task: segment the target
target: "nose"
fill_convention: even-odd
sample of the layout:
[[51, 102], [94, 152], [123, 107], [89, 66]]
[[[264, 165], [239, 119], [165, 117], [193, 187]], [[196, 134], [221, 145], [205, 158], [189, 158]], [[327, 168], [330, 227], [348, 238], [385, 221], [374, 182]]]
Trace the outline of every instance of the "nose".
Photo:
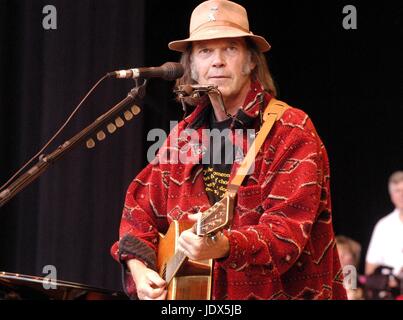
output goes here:
[[216, 68], [220, 68], [225, 66], [225, 60], [224, 55], [222, 51], [223, 50], [215, 50], [213, 57], [212, 66]]

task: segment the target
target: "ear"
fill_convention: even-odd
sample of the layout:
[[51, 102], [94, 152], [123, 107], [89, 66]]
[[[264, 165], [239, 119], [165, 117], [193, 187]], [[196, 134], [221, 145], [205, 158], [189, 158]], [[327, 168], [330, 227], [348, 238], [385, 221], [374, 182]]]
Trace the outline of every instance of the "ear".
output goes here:
[[248, 69], [252, 72], [256, 68], [257, 64], [254, 60], [256, 60], [253, 57], [252, 52], [249, 52], [249, 56], [250, 55], [248, 59], [248, 67], [249, 67]]
[[246, 75], [251, 75], [256, 67], [256, 63], [254, 62], [250, 59], [247, 64], [247, 68], [248, 69], [244, 68], [244, 71], [248, 71], [246, 73]]
[[253, 71], [255, 70], [253, 69], [255, 69], [257, 64], [253, 61], [251, 60], [249, 64], [250, 64], [250, 70]]

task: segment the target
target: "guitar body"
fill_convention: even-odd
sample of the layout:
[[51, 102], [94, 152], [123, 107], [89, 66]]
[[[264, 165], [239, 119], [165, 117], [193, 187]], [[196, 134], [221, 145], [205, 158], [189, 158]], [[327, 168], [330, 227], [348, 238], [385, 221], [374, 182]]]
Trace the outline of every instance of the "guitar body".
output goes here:
[[[168, 285], [168, 289], [167, 300], [210, 300], [211, 298], [212, 260], [202, 261], [194, 261], [186, 259]], [[165, 279], [165, 269], [169, 260], [173, 258], [175, 254], [177, 246], [177, 241], [182, 231], [189, 229], [194, 225], [192, 223], [173, 221], [165, 235], [160, 234], [157, 261], [157, 268], [160, 275]]]

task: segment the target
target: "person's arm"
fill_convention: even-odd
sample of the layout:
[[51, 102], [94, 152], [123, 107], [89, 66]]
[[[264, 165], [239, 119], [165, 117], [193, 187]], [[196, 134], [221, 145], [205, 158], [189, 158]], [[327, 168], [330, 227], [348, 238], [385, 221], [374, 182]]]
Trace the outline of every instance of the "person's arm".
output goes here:
[[381, 266], [383, 263], [383, 240], [381, 224], [378, 222], [375, 227], [372, 234], [370, 242], [368, 248], [366, 257], [365, 272], [366, 275], [370, 275], [373, 274], [377, 267]]
[[[133, 259], [141, 261], [144, 266], [151, 270], [156, 270], [156, 254], [158, 242], [158, 233], [167, 228], [166, 209], [165, 204], [167, 199], [164, 199], [165, 193], [161, 174], [161, 170], [158, 165], [149, 164], [133, 181], [130, 185], [127, 192], [119, 230], [119, 241], [115, 242], [111, 249], [112, 257], [122, 265], [123, 273], [123, 286], [127, 295], [132, 298], [136, 298], [137, 294], [136, 284], [132, 276], [133, 267], [129, 272], [127, 262]], [[156, 215], [156, 211], [161, 214]]]
[[[266, 266], [271, 265], [279, 274], [283, 274], [289, 270], [299, 258], [302, 252], [311, 240], [310, 235], [311, 229], [319, 219], [326, 221], [331, 219], [329, 188], [329, 170], [326, 152], [309, 119], [306, 119], [304, 128], [294, 123], [276, 134], [281, 140], [280, 145], [274, 145], [273, 149], [277, 150], [273, 158], [266, 159], [269, 164], [266, 169], [262, 191], [262, 212], [258, 224], [244, 226], [224, 232], [229, 241], [229, 256], [220, 260], [220, 267], [241, 271], [250, 266]], [[246, 205], [248, 202], [248, 192], [241, 196], [241, 189], [237, 199]], [[321, 250], [325, 248], [331, 240], [331, 230], [327, 230], [328, 238], [326, 243], [321, 239]], [[291, 125], [296, 126], [290, 130]], [[328, 224], [324, 223], [324, 229]], [[315, 255], [320, 251], [316, 250]]]
[[160, 150], [157, 157], [144, 169], [140, 173], [132, 182], [129, 187], [126, 196], [119, 231], [119, 241], [115, 242], [111, 249], [111, 253], [114, 259], [122, 264], [124, 275], [124, 288], [127, 295], [135, 299], [137, 290], [135, 280], [132, 275], [135, 268], [128, 269], [127, 261], [134, 259], [139, 261], [150, 270], [156, 270], [156, 255], [159, 233], [163, 233], [168, 229], [168, 224], [166, 212], [167, 196], [169, 184], [169, 164], [164, 161], [164, 153], [167, 149], [167, 140]]

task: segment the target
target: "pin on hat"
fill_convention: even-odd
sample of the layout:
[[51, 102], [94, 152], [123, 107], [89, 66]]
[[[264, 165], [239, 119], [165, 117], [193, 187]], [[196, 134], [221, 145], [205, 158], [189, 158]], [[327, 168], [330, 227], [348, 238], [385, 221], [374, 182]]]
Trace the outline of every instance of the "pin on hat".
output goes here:
[[226, 38], [247, 37], [253, 41], [261, 52], [265, 52], [270, 50], [271, 46], [263, 37], [255, 35], [249, 30], [249, 23], [247, 13], [244, 7], [229, 0], [209, 0], [202, 3], [194, 9], [190, 21], [189, 38], [175, 41], [169, 43], [169, 48], [175, 51], [184, 52], [191, 42], [198, 41]]

